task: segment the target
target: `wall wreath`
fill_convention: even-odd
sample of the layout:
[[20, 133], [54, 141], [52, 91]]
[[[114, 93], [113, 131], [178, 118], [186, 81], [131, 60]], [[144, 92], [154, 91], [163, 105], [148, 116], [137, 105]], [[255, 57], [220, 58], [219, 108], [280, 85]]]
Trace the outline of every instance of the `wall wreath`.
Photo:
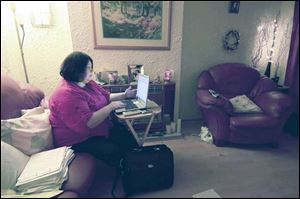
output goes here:
[[238, 31], [236, 30], [231, 30], [227, 32], [224, 38], [223, 42], [223, 46], [226, 51], [233, 51], [237, 49], [240, 41], [240, 35]]

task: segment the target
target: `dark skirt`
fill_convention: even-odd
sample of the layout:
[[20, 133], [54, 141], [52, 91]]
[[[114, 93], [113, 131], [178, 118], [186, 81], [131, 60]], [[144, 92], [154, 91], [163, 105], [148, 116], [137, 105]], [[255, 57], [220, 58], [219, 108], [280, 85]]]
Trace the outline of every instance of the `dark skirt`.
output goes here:
[[115, 167], [119, 165], [119, 162], [126, 152], [138, 146], [137, 142], [133, 136], [124, 125], [118, 122], [114, 121], [113, 126], [110, 130], [110, 134], [108, 137], [102, 136], [95, 136], [88, 139], [80, 143], [73, 145], [72, 148], [75, 153], [88, 153], [92, 155], [96, 158], [102, 160], [109, 165]]

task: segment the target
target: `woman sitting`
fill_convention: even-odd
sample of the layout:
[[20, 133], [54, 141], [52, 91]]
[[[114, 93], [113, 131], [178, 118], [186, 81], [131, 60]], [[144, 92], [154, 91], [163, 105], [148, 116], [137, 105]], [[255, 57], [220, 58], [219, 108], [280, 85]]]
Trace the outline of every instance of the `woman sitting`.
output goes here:
[[120, 160], [126, 151], [138, 146], [137, 142], [125, 127], [116, 121], [111, 122], [108, 117], [113, 110], [126, 106], [118, 100], [135, 97], [137, 91], [129, 88], [123, 93], [111, 94], [96, 83], [95, 81], [91, 80], [93, 67], [93, 59], [88, 55], [81, 52], [73, 52], [65, 58], [61, 66], [60, 75], [63, 77], [54, 91], [49, 100], [49, 107], [51, 111], [50, 118], [50, 122], [52, 126], [54, 138], [54, 142], [57, 147], [62, 146], [72, 146], [75, 152], [84, 152], [92, 154], [95, 157], [104, 161], [111, 166], [117, 166]]

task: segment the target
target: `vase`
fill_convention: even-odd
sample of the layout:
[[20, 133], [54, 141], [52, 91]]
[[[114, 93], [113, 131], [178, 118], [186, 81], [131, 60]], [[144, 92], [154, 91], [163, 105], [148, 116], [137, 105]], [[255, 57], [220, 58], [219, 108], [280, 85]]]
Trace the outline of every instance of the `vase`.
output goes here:
[[270, 77], [271, 69], [271, 62], [268, 62], [264, 75], [268, 77]]

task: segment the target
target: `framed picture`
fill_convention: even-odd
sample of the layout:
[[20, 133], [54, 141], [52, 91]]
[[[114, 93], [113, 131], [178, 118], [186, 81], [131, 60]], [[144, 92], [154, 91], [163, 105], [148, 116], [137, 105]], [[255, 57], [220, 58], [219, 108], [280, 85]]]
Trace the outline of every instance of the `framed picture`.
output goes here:
[[118, 75], [118, 71], [104, 71], [102, 74], [102, 80], [107, 83], [110, 84], [114, 84], [118, 83], [119, 78]]
[[149, 49], [156, 50], [169, 50], [170, 48], [171, 13], [171, 1], [92, 1], [91, 4], [93, 21], [94, 37], [95, 49], [136, 49], [145, 50]]
[[143, 65], [139, 64], [135, 65], [128, 65], [128, 81], [129, 83], [133, 82], [135, 82], [139, 79], [137, 79], [139, 74], [144, 74], [144, 69]]
[[235, 14], [239, 13], [240, 1], [229, 1], [229, 13], [235, 13]]

